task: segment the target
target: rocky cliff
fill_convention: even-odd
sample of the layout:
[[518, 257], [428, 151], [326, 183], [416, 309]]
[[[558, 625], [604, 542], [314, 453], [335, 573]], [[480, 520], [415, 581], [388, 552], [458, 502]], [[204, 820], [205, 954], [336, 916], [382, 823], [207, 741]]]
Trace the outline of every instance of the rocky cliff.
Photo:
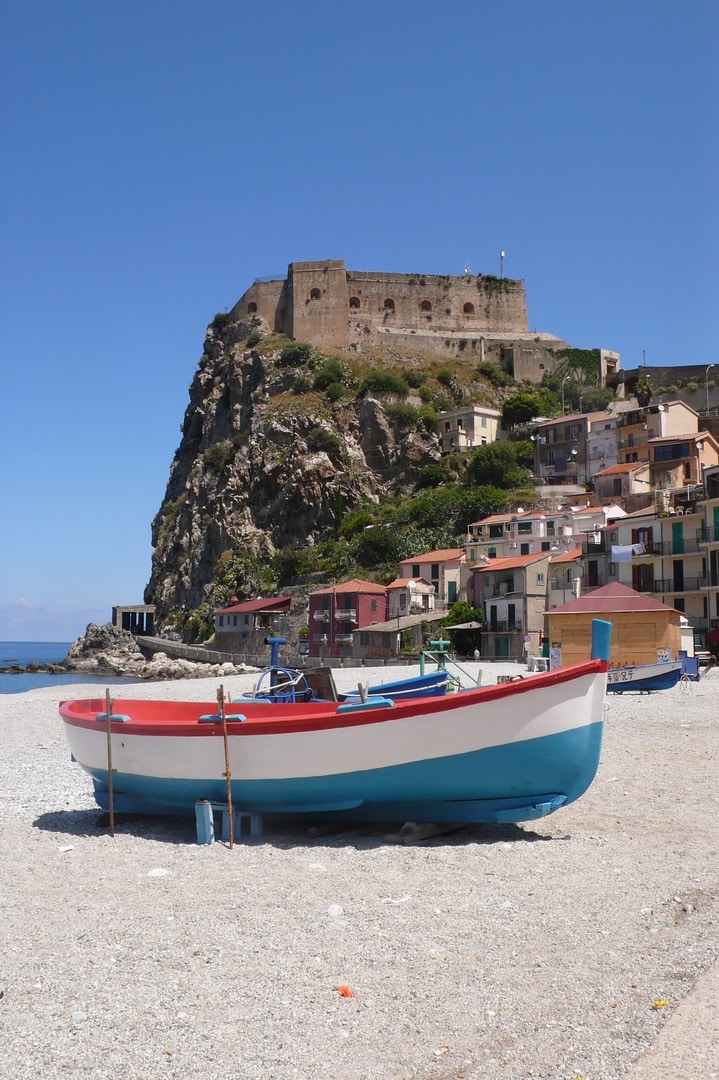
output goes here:
[[[354, 507], [377, 501], [384, 495], [410, 488], [422, 467], [440, 459], [437, 436], [392, 407], [398, 397], [362, 388], [360, 361], [347, 356], [329, 361], [318, 350], [269, 335], [266, 327], [233, 322], [231, 316], [218, 316], [208, 329], [202, 357], [192, 383], [179, 446], [172, 464], [166, 494], [152, 527], [153, 554], [151, 578], [145, 593], [146, 602], [156, 604], [159, 624], [171, 613], [192, 610], [206, 599], [219, 556], [230, 550], [270, 555], [280, 548], [308, 546], [331, 534], [342, 515]], [[417, 412], [421, 399], [405, 402]]]

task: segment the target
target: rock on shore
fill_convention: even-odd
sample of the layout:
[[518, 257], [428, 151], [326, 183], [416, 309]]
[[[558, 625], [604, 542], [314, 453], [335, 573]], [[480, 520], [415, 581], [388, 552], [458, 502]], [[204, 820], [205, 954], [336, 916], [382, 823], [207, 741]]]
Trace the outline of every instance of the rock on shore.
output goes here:
[[108, 623], [101, 626], [91, 623], [86, 627], [86, 632], [73, 643], [60, 670], [86, 675], [110, 675], [148, 680], [187, 679], [237, 675], [255, 671], [254, 667], [227, 662], [220, 664], [205, 663], [170, 657], [161, 652], [155, 653], [151, 660], [146, 659], [139, 648], [136, 639], [128, 632]]

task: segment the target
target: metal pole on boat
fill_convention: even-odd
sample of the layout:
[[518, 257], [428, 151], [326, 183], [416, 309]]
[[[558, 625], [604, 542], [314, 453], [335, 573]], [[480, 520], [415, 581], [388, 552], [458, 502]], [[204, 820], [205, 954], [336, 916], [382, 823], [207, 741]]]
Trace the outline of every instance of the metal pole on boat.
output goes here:
[[106, 688], [106, 716], [107, 750], [108, 792], [109, 826], [110, 836], [115, 837], [113, 776], [111, 726], [112, 712], [114, 703], [110, 697], [110, 693], [109, 688]]
[[231, 778], [227, 724], [224, 691], [223, 686], [220, 686], [217, 693], [217, 698], [222, 726], [224, 748], [225, 768], [224, 775], [226, 779], [228, 812], [228, 826], [229, 846], [232, 850], [234, 842], [234, 827], [232, 801]]

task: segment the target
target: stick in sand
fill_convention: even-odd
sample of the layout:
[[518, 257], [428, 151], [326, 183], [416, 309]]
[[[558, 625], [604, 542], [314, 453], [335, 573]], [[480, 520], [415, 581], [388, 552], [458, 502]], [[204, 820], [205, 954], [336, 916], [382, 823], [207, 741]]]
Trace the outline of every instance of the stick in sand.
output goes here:
[[218, 688], [217, 699], [219, 707], [222, 726], [224, 748], [225, 766], [225, 771], [224, 775], [226, 779], [228, 811], [229, 843], [230, 850], [233, 848], [234, 840], [234, 827], [232, 801], [231, 778], [229, 755], [227, 724], [225, 704], [224, 689], [222, 685]]
[[108, 799], [110, 836], [114, 837], [115, 833], [114, 820], [114, 802], [113, 779], [112, 750], [112, 734], [111, 727], [112, 711], [114, 703], [110, 697], [110, 692], [108, 687], [105, 694], [106, 700], [106, 714], [107, 748], [108, 786]]

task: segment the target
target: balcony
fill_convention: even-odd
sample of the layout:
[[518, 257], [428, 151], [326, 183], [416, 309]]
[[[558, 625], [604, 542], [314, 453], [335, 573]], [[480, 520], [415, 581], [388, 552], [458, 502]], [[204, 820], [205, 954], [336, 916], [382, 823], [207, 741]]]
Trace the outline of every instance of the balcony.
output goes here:
[[514, 581], [493, 583], [486, 586], [484, 594], [485, 598], [493, 598], [510, 596], [519, 593], [521, 590], [515, 587]]
[[353, 641], [353, 634], [339, 633], [335, 635], [335, 643], [339, 645], [343, 645], [347, 644], [351, 645]]
[[330, 621], [330, 614], [329, 610], [316, 610], [313, 615], [313, 620], [317, 622], [322, 622], [326, 623]]
[[523, 627], [521, 620], [508, 620], [493, 622], [486, 625], [482, 632], [497, 633], [505, 633], [509, 631], [521, 631]]
[[684, 538], [680, 540], [662, 541], [664, 542], [654, 544], [654, 553], [660, 555], [669, 556], [696, 553], [699, 549], [699, 541], [695, 539]]
[[354, 609], [336, 609], [334, 614], [335, 620], [342, 622], [348, 622], [357, 623], [357, 611]]
[[317, 645], [328, 645], [329, 641], [328, 635], [324, 634], [313, 635], [313, 643]]
[[681, 579], [668, 578], [655, 580], [653, 591], [664, 594], [674, 594], [699, 592], [707, 587], [707, 579], [704, 575], [695, 577], [685, 577]]
[[705, 545], [719, 542], [719, 526], [713, 526], [704, 529], [697, 532], [697, 545]]

